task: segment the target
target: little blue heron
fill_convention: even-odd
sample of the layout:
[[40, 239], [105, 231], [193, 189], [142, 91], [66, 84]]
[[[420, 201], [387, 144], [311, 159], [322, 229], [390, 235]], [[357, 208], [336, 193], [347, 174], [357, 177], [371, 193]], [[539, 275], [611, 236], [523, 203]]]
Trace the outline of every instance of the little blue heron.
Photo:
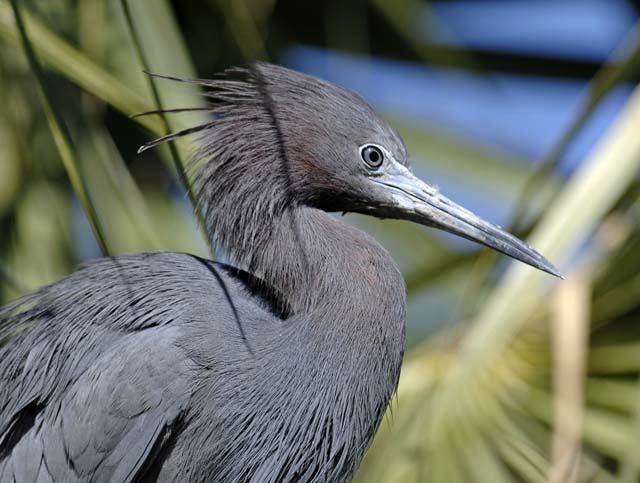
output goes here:
[[404, 345], [406, 297], [403, 277], [389, 254], [369, 235], [333, 217], [326, 212], [353, 212], [412, 221], [472, 239], [549, 273], [559, 275], [553, 265], [527, 245], [451, 201], [412, 174], [403, 140], [359, 96], [326, 82], [268, 63], [230, 70], [214, 80], [193, 80], [207, 88], [211, 118], [205, 124], [160, 138], [141, 150], [186, 134], [198, 133], [198, 147], [192, 165], [193, 187], [208, 234], [228, 264], [217, 263], [188, 254], [163, 252], [127, 255], [93, 261], [66, 278], [0, 309], [0, 481], [21, 483], [72, 482], [347, 482], [356, 471], [397, 387]]

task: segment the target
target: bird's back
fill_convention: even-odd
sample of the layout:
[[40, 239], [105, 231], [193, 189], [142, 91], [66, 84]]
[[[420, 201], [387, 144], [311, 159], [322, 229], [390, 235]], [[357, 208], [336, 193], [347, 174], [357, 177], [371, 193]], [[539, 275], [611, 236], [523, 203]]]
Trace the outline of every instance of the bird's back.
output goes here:
[[147, 253], [96, 261], [63, 280], [0, 309], [0, 372], [3, 382], [0, 392], [0, 482], [92, 481], [135, 481], [151, 468], [183, 425], [194, 394], [202, 384], [202, 375], [234, 362], [224, 357], [241, 357], [247, 350], [237, 324], [245, 324], [248, 331], [254, 326], [278, 323], [265, 301], [248, 290], [246, 283], [226, 267], [185, 254], [167, 253]]
[[[397, 382], [401, 354], [402, 332], [390, 338], [366, 311], [361, 314], [339, 303], [323, 307], [314, 319], [303, 313], [282, 318], [282, 301], [247, 273], [186, 254], [149, 253], [95, 261], [67, 278], [0, 309], [0, 372], [3, 382], [0, 392], [0, 482], [210, 482], [214, 483], [343, 482], [355, 471], [379, 423]], [[358, 342], [337, 327], [348, 323], [346, 315], [331, 319], [332, 307], [361, 320]], [[404, 298], [398, 293], [398, 311], [379, 314], [402, 330]], [[353, 248], [363, 262], [352, 265], [351, 276], [361, 278], [358, 268], [369, 269], [368, 251], [356, 244]], [[365, 292], [376, 298], [383, 292], [395, 294], [401, 289], [387, 283]], [[373, 250], [371, 264], [388, 260]]]

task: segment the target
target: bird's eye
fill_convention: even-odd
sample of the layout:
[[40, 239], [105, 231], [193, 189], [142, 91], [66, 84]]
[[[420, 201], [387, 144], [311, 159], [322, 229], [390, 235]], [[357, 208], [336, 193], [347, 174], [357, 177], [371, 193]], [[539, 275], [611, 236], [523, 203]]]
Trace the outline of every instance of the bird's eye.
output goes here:
[[384, 159], [384, 155], [380, 148], [372, 145], [369, 145], [362, 148], [361, 155], [364, 161], [369, 168], [374, 169], [378, 169], [382, 164]]

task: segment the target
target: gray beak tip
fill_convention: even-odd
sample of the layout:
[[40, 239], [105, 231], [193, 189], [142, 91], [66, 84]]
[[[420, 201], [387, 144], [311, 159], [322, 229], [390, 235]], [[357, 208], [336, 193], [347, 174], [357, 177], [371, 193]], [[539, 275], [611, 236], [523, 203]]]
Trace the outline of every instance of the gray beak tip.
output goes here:
[[544, 267], [535, 267], [541, 269], [547, 273], [558, 278], [562, 280], [566, 280], [565, 276], [553, 265], [549, 262], [548, 265]]

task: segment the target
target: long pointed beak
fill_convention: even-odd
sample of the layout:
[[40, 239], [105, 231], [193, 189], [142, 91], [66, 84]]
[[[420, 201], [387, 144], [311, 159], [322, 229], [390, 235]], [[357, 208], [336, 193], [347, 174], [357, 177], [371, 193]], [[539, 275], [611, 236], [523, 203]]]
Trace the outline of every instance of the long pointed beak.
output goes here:
[[395, 162], [379, 176], [371, 179], [389, 193], [397, 204], [392, 209], [396, 217], [406, 219], [443, 230], [482, 244], [536, 268], [560, 278], [564, 278], [557, 268], [535, 250], [522, 241], [500, 228], [488, 222], [443, 196], [435, 189], [414, 176], [405, 166]]

